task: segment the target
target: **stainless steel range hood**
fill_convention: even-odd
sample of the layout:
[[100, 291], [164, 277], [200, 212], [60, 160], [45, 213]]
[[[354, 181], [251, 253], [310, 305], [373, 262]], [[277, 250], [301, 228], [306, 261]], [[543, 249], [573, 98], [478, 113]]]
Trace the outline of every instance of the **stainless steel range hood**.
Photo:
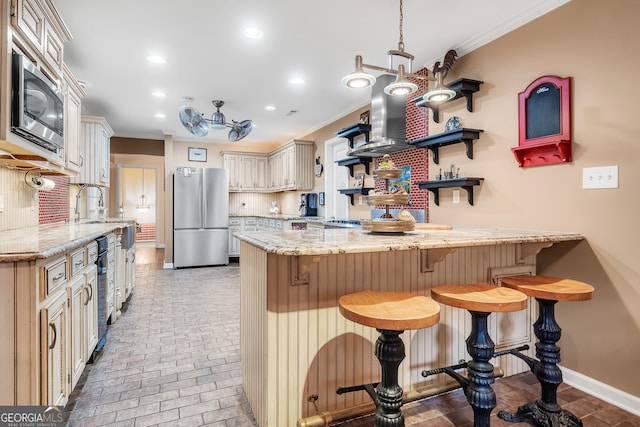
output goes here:
[[370, 142], [355, 147], [347, 154], [358, 157], [377, 157], [388, 154], [415, 148], [415, 147], [406, 143], [406, 97], [386, 95], [383, 88], [395, 81], [396, 76], [385, 74], [378, 77], [372, 88], [370, 116], [371, 131]]

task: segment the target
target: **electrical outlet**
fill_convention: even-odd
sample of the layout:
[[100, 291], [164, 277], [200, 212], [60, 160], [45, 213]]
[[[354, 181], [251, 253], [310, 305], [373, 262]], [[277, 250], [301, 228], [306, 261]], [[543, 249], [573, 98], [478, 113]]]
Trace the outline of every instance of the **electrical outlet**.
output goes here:
[[584, 189], [595, 189], [618, 188], [618, 165], [614, 166], [596, 167], [587, 168], [583, 168], [582, 187]]
[[362, 195], [359, 195], [359, 197], [358, 201], [359, 205], [363, 205], [363, 199]]
[[453, 203], [455, 204], [459, 204], [460, 202], [460, 190], [458, 189], [454, 189], [453, 192]]

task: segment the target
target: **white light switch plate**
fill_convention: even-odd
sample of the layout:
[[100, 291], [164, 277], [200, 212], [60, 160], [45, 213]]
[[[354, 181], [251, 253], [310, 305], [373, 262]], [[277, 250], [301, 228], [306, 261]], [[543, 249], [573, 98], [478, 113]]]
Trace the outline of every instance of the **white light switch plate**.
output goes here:
[[618, 165], [614, 166], [595, 167], [587, 168], [583, 168], [582, 189], [597, 189], [618, 188]]

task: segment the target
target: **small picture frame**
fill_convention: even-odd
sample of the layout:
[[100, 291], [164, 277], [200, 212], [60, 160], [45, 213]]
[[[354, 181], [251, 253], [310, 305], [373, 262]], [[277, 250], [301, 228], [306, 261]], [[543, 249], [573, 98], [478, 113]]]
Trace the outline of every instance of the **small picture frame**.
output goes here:
[[189, 147], [188, 150], [188, 161], [201, 162], [206, 162], [207, 160], [207, 149], [205, 148], [201, 148]]
[[360, 114], [359, 124], [369, 124], [369, 119], [370, 111], [368, 110]]
[[364, 182], [364, 173], [356, 173], [354, 179], [355, 177], [354, 185], [353, 183], [353, 188], [363, 188]]

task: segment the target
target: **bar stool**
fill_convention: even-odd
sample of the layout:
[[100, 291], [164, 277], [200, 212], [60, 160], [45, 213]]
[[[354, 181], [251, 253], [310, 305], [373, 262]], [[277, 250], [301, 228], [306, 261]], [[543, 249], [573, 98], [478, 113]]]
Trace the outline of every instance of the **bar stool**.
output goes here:
[[[493, 371], [494, 367], [489, 361], [494, 355], [494, 349], [495, 345], [488, 333], [487, 322], [488, 316], [493, 312], [505, 312], [518, 311], [527, 307], [527, 296], [516, 290], [484, 284], [464, 284], [462, 285], [442, 285], [432, 288], [431, 295], [434, 300], [449, 306], [465, 309], [470, 312], [472, 320], [472, 329], [466, 341], [467, 345], [467, 351], [472, 358], [466, 365], [468, 374], [467, 378], [453, 371], [457, 366], [445, 368], [441, 370], [456, 379], [462, 387], [474, 413], [474, 427], [490, 427], [490, 414], [497, 404], [496, 395], [491, 385], [494, 381]], [[423, 376], [429, 375], [425, 370]]]
[[534, 332], [538, 340], [536, 344], [536, 354], [537, 360], [525, 355], [516, 352], [512, 353], [526, 362], [541, 384], [541, 399], [524, 405], [520, 406], [516, 413], [510, 413], [506, 411], [500, 411], [498, 417], [509, 422], [522, 422], [528, 420], [534, 421], [537, 426], [583, 426], [582, 421], [570, 412], [562, 409], [557, 402], [557, 388], [562, 382], [562, 374], [560, 369], [557, 365], [560, 361], [560, 349], [556, 344], [561, 338], [561, 329], [555, 319], [554, 306], [559, 301], [583, 301], [592, 299], [594, 289], [591, 285], [573, 280], [542, 276], [516, 276], [501, 278], [502, 286], [515, 289], [537, 299], [539, 308], [539, 315], [534, 325]]
[[405, 356], [405, 349], [403, 341], [399, 336], [405, 330], [424, 329], [439, 322], [440, 306], [428, 297], [402, 292], [363, 291], [342, 296], [339, 300], [339, 310], [344, 317], [356, 323], [375, 328], [380, 333], [375, 346], [375, 354], [379, 361], [382, 369], [382, 382], [338, 389], [337, 394], [365, 389], [374, 401], [376, 406], [375, 427], [404, 427], [404, 417], [400, 409], [403, 402], [403, 391], [398, 382], [398, 368]]

